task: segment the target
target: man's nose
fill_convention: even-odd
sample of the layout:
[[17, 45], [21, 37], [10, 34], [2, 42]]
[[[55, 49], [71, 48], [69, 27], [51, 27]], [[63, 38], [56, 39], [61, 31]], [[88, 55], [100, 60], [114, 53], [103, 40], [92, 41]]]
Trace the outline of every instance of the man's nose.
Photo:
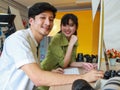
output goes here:
[[50, 20], [47, 18], [45, 21], [46, 26], [47, 25], [50, 25]]

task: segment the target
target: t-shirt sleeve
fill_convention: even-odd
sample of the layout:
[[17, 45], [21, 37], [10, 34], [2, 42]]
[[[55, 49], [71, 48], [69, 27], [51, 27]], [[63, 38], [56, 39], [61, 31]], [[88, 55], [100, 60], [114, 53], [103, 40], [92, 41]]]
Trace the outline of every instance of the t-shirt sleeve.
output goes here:
[[17, 68], [21, 67], [22, 65], [30, 63], [35, 62], [33, 52], [32, 54], [30, 45], [25, 38], [18, 36], [13, 36], [15, 37], [8, 38], [5, 42], [7, 54], [9, 55], [11, 59], [13, 59], [15, 64]]

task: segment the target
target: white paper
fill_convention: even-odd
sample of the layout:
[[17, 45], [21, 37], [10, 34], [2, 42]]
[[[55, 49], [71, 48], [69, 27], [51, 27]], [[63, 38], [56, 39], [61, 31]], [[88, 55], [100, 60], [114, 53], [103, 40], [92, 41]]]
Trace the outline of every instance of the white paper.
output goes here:
[[79, 69], [80, 68], [68, 68], [64, 69], [64, 74], [80, 74]]

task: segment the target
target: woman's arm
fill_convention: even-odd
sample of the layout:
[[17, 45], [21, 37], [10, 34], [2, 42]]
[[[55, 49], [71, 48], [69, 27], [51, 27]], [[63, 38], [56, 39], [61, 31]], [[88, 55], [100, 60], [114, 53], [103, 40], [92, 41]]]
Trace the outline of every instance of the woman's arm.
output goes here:
[[78, 67], [83, 68], [87, 70], [97, 69], [95, 68], [97, 68], [97, 64], [93, 63], [81, 62], [73, 62], [69, 65], [72, 67]]
[[68, 66], [69, 64], [72, 59], [72, 55], [73, 49], [74, 46], [77, 41], [77, 36], [73, 35], [72, 35], [70, 39], [68, 47], [64, 58], [64, 63], [63, 68], [69, 67]]

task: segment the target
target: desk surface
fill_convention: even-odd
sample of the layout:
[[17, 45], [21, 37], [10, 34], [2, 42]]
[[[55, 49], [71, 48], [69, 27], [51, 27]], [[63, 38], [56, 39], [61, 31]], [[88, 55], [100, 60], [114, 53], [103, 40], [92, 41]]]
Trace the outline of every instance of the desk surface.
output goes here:
[[[60, 85], [56, 86], [51, 86], [49, 90], [71, 90], [71, 88], [72, 84], [68, 84], [64, 85]], [[116, 65], [114, 66], [109, 66], [109, 69], [116, 70], [120, 69], [119, 66], [120, 68], [120, 63], [116, 63]], [[103, 71], [107, 70], [105, 69], [106, 67], [104, 62], [102, 62], [101, 65], [101, 70], [105, 70]], [[94, 88], [94, 84], [96, 83], [90, 83]], [[82, 72], [84, 72], [84, 70], [80, 70], [80, 74]]]

